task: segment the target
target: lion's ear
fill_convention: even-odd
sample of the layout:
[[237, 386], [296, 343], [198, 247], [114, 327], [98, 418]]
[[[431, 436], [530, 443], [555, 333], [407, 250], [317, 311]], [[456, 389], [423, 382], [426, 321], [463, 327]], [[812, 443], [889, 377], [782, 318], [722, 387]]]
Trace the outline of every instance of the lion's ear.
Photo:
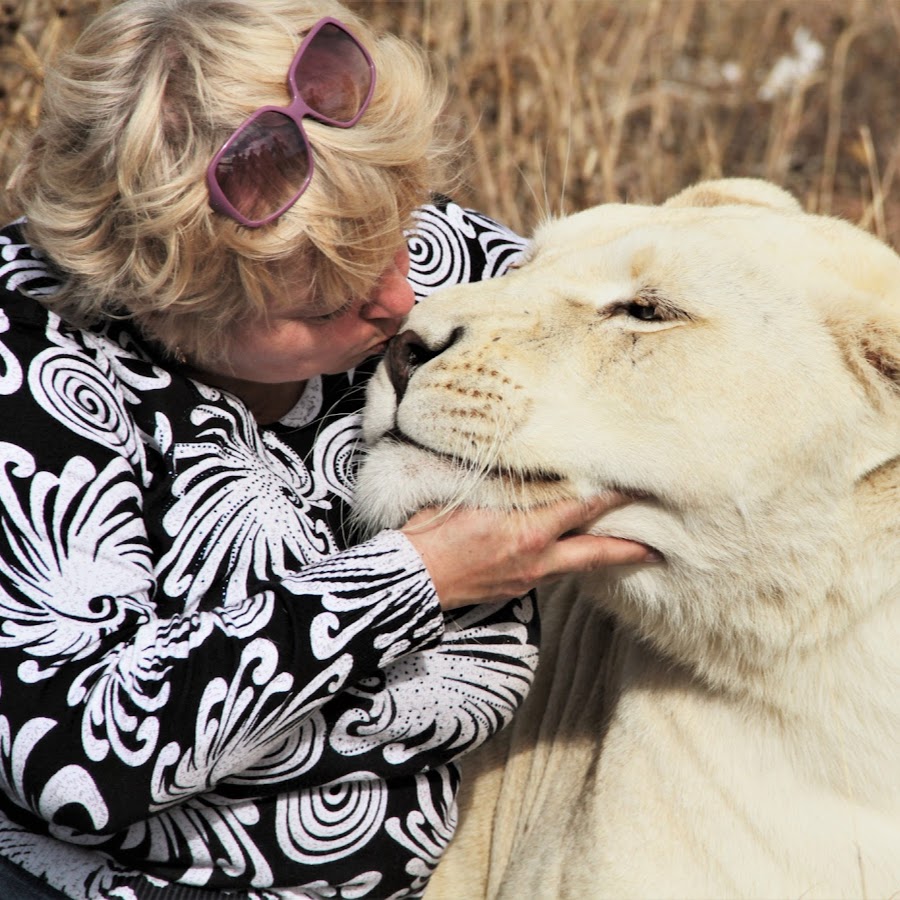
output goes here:
[[895, 403], [900, 403], [900, 322], [888, 324], [870, 319], [866, 320], [854, 320], [833, 315], [829, 318], [828, 325], [851, 371], [861, 383], [870, 399], [876, 407], [883, 409]]
[[772, 183], [761, 179], [745, 178], [730, 178], [704, 181], [687, 188], [666, 201], [663, 205], [667, 207], [707, 207], [737, 205], [747, 205], [770, 208], [787, 212], [803, 212], [802, 207], [793, 195]]
[[890, 384], [895, 395], [895, 399], [900, 400], [900, 333], [895, 331], [889, 332], [882, 332], [876, 325], [872, 325], [863, 336], [861, 346], [864, 358], [881, 377], [885, 381]]
[[853, 318], [845, 315], [832, 315], [827, 320], [827, 324], [843, 356], [847, 368], [861, 386], [874, 414], [866, 427], [862, 428], [858, 435], [859, 444], [855, 461], [855, 476], [861, 484], [874, 473], [892, 471], [891, 478], [895, 480], [900, 456], [900, 322], [872, 317]]

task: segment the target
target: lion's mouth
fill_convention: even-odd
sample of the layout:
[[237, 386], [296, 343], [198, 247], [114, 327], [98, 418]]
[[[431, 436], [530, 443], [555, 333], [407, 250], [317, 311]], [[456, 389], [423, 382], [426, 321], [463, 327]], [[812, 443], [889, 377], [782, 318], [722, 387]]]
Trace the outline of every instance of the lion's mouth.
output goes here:
[[507, 467], [500, 465], [483, 466], [459, 456], [427, 446], [405, 434], [398, 427], [385, 434], [382, 439], [409, 446], [445, 462], [461, 472], [481, 478], [513, 483], [518, 486], [525, 484], [534, 485], [543, 485], [560, 484], [565, 479], [561, 475], [543, 470], [531, 470]]
[[[453, 476], [460, 475], [472, 480], [472, 486], [480, 482], [485, 486], [487, 494], [479, 494], [481, 498], [490, 497], [492, 501], [483, 505], [492, 506], [499, 504], [508, 508], [528, 508], [582, 496], [563, 474], [540, 469], [523, 469], [500, 465], [486, 466], [449, 452], [430, 447], [411, 437], [396, 426], [381, 436], [378, 442], [410, 449], [434, 459], [436, 466], [445, 468], [445, 474]], [[605, 485], [602, 492], [619, 494], [633, 502], [639, 501], [659, 505], [659, 498], [643, 490], [610, 482]], [[664, 554], [635, 535], [602, 532], [607, 536], [643, 543], [662, 560]], [[430, 503], [418, 498], [420, 506], [432, 505], [439, 506], [448, 502], [448, 496], [435, 496]], [[461, 485], [451, 476], [451, 486], [457, 490]], [[418, 460], [412, 460], [412, 466], [417, 468]], [[584, 533], [584, 528], [570, 533]]]

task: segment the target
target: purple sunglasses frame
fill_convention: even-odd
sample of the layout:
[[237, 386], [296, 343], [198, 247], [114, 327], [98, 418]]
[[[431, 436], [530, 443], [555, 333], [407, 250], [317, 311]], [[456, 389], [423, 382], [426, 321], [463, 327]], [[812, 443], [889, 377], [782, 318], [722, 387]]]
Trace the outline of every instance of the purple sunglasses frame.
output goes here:
[[[254, 228], [261, 227], [275, 221], [297, 202], [311, 181], [315, 167], [313, 148], [301, 121], [307, 116], [321, 123], [337, 128], [350, 128], [358, 122], [368, 108], [375, 89], [376, 69], [370, 53], [349, 30], [345, 24], [332, 17], [324, 17], [312, 26], [300, 45], [288, 69], [287, 84], [292, 101], [286, 106], [267, 105], [256, 110], [236, 128], [212, 159], [207, 168], [206, 176], [210, 205], [215, 211], [226, 215], [245, 227]], [[267, 112], [275, 112], [285, 115], [294, 122], [305, 146], [309, 164], [307, 175], [294, 196], [276, 211], [262, 219], [249, 219], [237, 210], [227, 198], [219, 184], [216, 172], [219, 163], [229, 150], [242, 131]], [[347, 121], [337, 121], [319, 113], [308, 105], [302, 98], [296, 80], [296, 70], [303, 54], [322, 29], [329, 25], [334, 26], [347, 35], [364, 57], [370, 71], [370, 84], [368, 92], [355, 116]]]

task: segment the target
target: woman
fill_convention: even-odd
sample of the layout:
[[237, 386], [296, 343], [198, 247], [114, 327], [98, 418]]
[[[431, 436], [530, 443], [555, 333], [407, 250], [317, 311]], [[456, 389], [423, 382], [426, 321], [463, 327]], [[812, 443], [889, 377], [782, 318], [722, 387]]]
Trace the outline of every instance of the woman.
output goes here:
[[404, 527], [351, 547], [346, 528], [363, 383], [415, 299], [444, 284], [502, 274], [523, 243], [491, 220], [446, 201], [426, 203], [441, 153], [434, 129], [441, 101], [419, 54], [395, 39], [374, 36], [362, 21], [329, 0], [130, 0], [98, 19], [48, 79], [41, 123], [15, 183], [24, 218], [0, 233], [0, 400], [5, 432], [0, 458], [0, 885], [4, 896], [118, 897], [419, 897], [453, 830], [458, 757], [502, 727], [525, 696], [536, 660], [534, 609], [528, 598], [496, 604], [562, 572], [645, 559], [642, 546], [585, 536], [561, 538], [616, 501], [561, 505], [527, 517], [462, 509], [438, 521], [426, 510]]

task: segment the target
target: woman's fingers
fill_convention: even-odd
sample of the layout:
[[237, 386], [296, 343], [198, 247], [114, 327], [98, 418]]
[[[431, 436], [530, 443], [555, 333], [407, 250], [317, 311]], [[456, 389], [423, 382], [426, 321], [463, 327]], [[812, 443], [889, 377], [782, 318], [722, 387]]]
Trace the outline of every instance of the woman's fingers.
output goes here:
[[613, 491], [584, 500], [565, 500], [549, 506], [541, 507], [516, 514], [522, 517], [524, 524], [557, 536], [584, 530], [605, 513], [613, 509], [627, 504], [631, 500], [626, 496]]
[[629, 502], [627, 497], [611, 493], [585, 501], [568, 500], [534, 510], [506, 512], [494, 510], [463, 508], [445, 514], [434, 508], [420, 511], [402, 529], [424, 560], [444, 608], [479, 602], [488, 602], [523, 594], [538, 584], [571, 573], [595, 571], [608, 566], [636, 564], [658, 559], [649, 548], [633, 541], [581, 533], [607, 511]]
[[553, 547], [553, 558], [548, 560], [550, 570], [548, 578], [574, 572], [592, 572], [611, 566], [632, 565], [646, 563], [659, 562], [661, 558], [658, 553], [646, 545], [630, 540], [606, 536], [580, 535], [572, 535], [561, 538]]

